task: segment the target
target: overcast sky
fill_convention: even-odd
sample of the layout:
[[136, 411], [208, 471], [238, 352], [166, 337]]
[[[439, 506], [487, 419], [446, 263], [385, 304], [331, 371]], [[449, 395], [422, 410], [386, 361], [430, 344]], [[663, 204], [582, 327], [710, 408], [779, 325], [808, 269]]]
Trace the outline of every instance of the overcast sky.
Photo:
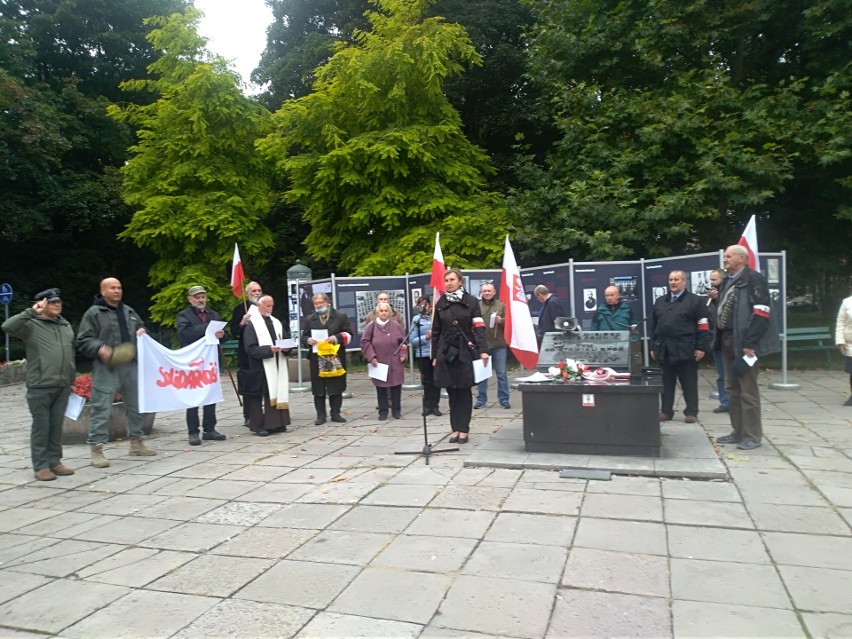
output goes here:
[[[266, 29], [272, 20], [272, 13], [263, 0], [194, 0], [195, 6], [205, 14], [199, 25], [199, 33], [208, 39], [208, 49], [231, 61], [234, 68], [240, 74], [247, 86], [250, 82], [250, 75], [258, 63], [266, 42]], [[247, 90], [249, 94], [258, 92], [258, 87], [249, 86]]]

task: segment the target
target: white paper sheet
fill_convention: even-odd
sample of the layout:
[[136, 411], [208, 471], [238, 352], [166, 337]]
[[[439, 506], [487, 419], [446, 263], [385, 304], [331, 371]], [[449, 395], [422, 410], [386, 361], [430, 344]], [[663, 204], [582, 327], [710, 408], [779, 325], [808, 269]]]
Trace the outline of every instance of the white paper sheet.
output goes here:
[[215, 336], [215, 333], [224, 329], [228, 322], [222, 321], [214, 320], [210, 321], [205, 332], [205, 343], [209, 345], [214, 345], [220, 342], [219, 338]]
[[758, 361], [758, 357], [756, 356], [749, 356], [745, 355], [744, 354], [743, 359], [750, 367], [753, 367], [756, 362]]
[[474, 381], [477, 383], [489, 379], [492, 375], [492, 358], [490, 357], [484, 362], [480, 357], [473, 360]]
[[389, 365], [381, 363], [375, 365], [369, 364], [367, 367], [368, 374], [370, 378], [378, 379], [380, 381], [386, 382], [388, 377], [389, 369]]
[[78, 420], [83, 409], [86, 401], [82, 396], [72, 393], [69, 396], [65, 412], [65, 417], [74, 420]]
[[289, 349], [292, 348], [296, 348], [297, 346], [295, 339], [289, 338], [284, 339], [277, 339], [275, 345], [281, 348]]
[[[311, 337], [318, 342], [327, 340], [329, 336], [327, 329], [311, 329]], [[311, 350], [315, 353], [319, 352], [318, 351], [318, 345], [314, 344]]]
[[517, 378], [516, 377], [516, 381], [524, 383], [530, 383], [549, 382], [554, 381], [552, 377], [544, 373], [536, 372], [529, 376]]

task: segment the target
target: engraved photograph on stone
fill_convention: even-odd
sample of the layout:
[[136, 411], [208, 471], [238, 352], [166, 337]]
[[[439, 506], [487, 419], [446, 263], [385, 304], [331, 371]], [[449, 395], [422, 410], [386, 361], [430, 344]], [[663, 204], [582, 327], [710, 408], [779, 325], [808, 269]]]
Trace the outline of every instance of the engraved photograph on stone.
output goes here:
[[587, 365], [595, 367], [603, 366], [618, 369], [626, 369], [629, 365], [629, 331], [599, 331], [565, 332], [564, 331], [546, 333], [541, 344], [537, 370], [544, 371], [566, 359], [573, 359]]

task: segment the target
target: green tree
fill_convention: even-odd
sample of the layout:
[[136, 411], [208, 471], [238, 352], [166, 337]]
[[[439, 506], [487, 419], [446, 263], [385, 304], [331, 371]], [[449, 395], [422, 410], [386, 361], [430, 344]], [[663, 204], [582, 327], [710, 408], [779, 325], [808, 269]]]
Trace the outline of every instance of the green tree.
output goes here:
[[206, 286], [212, 304], [230, 295], [226, 273], [235, 241], [241, 246], [241, 254], [261, 261], [263, 252], [272, 246], [272, 235], [262, 223], [271, 205], [268, 171], [253, 147], [256, 139], [268, 132], [268, 112], [241, 94], [237, 77], [219, 57], [206, 61], [205, 41], [195, 31], [199, 14], [192, 9], [186, 13], [148, 19], [155, 28], [149, 35], [150, 42], [164, 54], [148, 68], [152, 79], [128, 81], [121, 86], [130, 91], [150, 91], [158, 96], [153, 104], [112, 107], [109, 114], [136, 127], [139, 142], [132, 147], [132, 157], [123, 169], [125, 202], [136, 211], [122, 236], [154, 252], [159, 257], [150, 270], [150, 284], [156, 291], [151, 317], [164, 324], [174, 324], [176, 312], [185, 305], [186, 288], [194, 283]]
[[[842, 128], [848, 137], [849, 13], [833, 0], [808, 7], [790, 0], [768, 0], [674, 3], [651, 0], [629, 3], [610, 0], [595, 3], [526, 1], [537, 19], [531, 38], [532, 76], [545, 93], [542, 116], [552, 119], [559, 133], [544, 162], [528, 156], [519, 167], [524, 186], [510, 202], [521, 222], [523, 253], [541, 260], [657, 256], [693, 250], [714, 249], [735, 239], [749, 215], [759, 213], [762, 230], [783, 228], [782, 203], [808, 179], [805, 170], [824, 165], [822, 173], [832, 185], [848, 173], [848, 141], [841, 143]], [[833, 227], [842, 215], [841, 203], [847, 195], [819, 212], [820, 223]], [[842, 118], [832, 134], [829, 111]], [[764, 240], [762, 249], [787, 248]], [[833, 84], [833, 95], [825, 91], [826, 83]]]
[[97, 281], [106, 275], [120, 275], [133, 302], [140, 309], [148, 306], [145, 288], [146, 253], [119, 241], [116, 237], [130, 218], [130, 209], [121, 201], [119, 167], [123, 165], [133, 139], [128, 127], [107, 117], [105, 108], [119, 93], [119, 82], [144, 75], [145, 68], [152, 60], [153, 47], [144, 39], [149, 28], [142, 23], [145, 16], [182, 10], [186, 0], [3, 0], [0, 4], [0, 218], [0, 274], [15, 286], [19, 301], [48, 286], [61, 286], [66, 299], [65, 312], [71, 319], [81, 316], [97, 289]]
[[314, 70], [329, 60], [334, 51], [335, 43], [342, 41], [350, 41], [355, 30], [367, 28], [368, 24], [364, 14], [370, 7], [368, 0], [313, 0], [309, 3], [302, 0], [265, 0], [273, 13], [273, 21], [267, 31], [267, 45], [257, 68], [252, 75], [252, 80], [259, 85], [268, 87], [258, 98], [271, 110], [277, 110], [285, 100], [301, 97], [309, 93], [314, 82]]
[[357, 274], [401, 273], [426, 269], [430, 263], [435, 230], [441, 230], [446, 263], [462, 267], [493, 265], [501, 256], [506, 214], [498, 195], [484, 190], [484, 176], [491, 171], [487, 156], [462, 135], [460, 118], [443, 94], [443, 80], [480, 60], [461, 27], [438, 18], [423, 19], [427, 1], [376, 0], [381, 11], [367, 14], [373, 30], [355, 33], [355, 46], [341, 45], [326, 65], [318, 69], [314, 93], [285, 103], [274, 117], [275, 131], [258, 144], [261, 151], [289, 181], [286, 200], [300, 204], [312, 229], [305, 243], [311, 257], [336, 263], [341, 271]]

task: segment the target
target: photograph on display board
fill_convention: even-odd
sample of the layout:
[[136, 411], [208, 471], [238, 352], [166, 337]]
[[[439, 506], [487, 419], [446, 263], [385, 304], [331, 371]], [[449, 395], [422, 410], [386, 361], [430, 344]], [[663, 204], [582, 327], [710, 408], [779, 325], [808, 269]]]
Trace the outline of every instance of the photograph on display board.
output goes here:
[[423, 292], [421, 288], [411, 288], [411, 307], [416, 308], [420, 299], [423, 295]]
[[639, 289], [638, 282], [638, 276], [632, 275], [626, 276], [616, 276], [609, 279], [610, 285], [617, 287], [619, 290], [621, 301], [628, 302], [632, 302], [638, 300]]
[[712, 269], [710, 270], [692, 271], [690, 274], [690, 290], [694, 295], [705, 296], [710, 288], [710, 276]]
[[404, 322], [408, 314], [405, 290], [401, 289], [392, 289], [394, 290], [358, 291], [355, 294], [355, 300], [357, 320], [357, 330], [359, 334], [363, 334], [367, 321], [367, 317], [375, 308], [377, 303], [376, 298], [382, 293], [387, 293], [390, 298], [390, 304], [402, 317]]
[[665, 286], [656, 286], [652, 288], [653, 298], [654, 302], [659, 298], [665, 296], [668, 292], [668, 288]]
[[597, 298], [597, 291], [593, 288], [583, 288], [583, 310], [588, 313], [594, 313], [597, 309], [598, 305]]
[[314, 310], [312, 298], [315, 293], [327, 293], [331, 299], [332, 286], [331, 282], [323, 282], [314, 284], [307, 284], [300, 286], [299, 307], [302, 319], [314, 313]]
[[775, 258], [766, 260], [766, 275], [768, 284], [777, 284], [780, 282], [779, 273], [779, 259]]

